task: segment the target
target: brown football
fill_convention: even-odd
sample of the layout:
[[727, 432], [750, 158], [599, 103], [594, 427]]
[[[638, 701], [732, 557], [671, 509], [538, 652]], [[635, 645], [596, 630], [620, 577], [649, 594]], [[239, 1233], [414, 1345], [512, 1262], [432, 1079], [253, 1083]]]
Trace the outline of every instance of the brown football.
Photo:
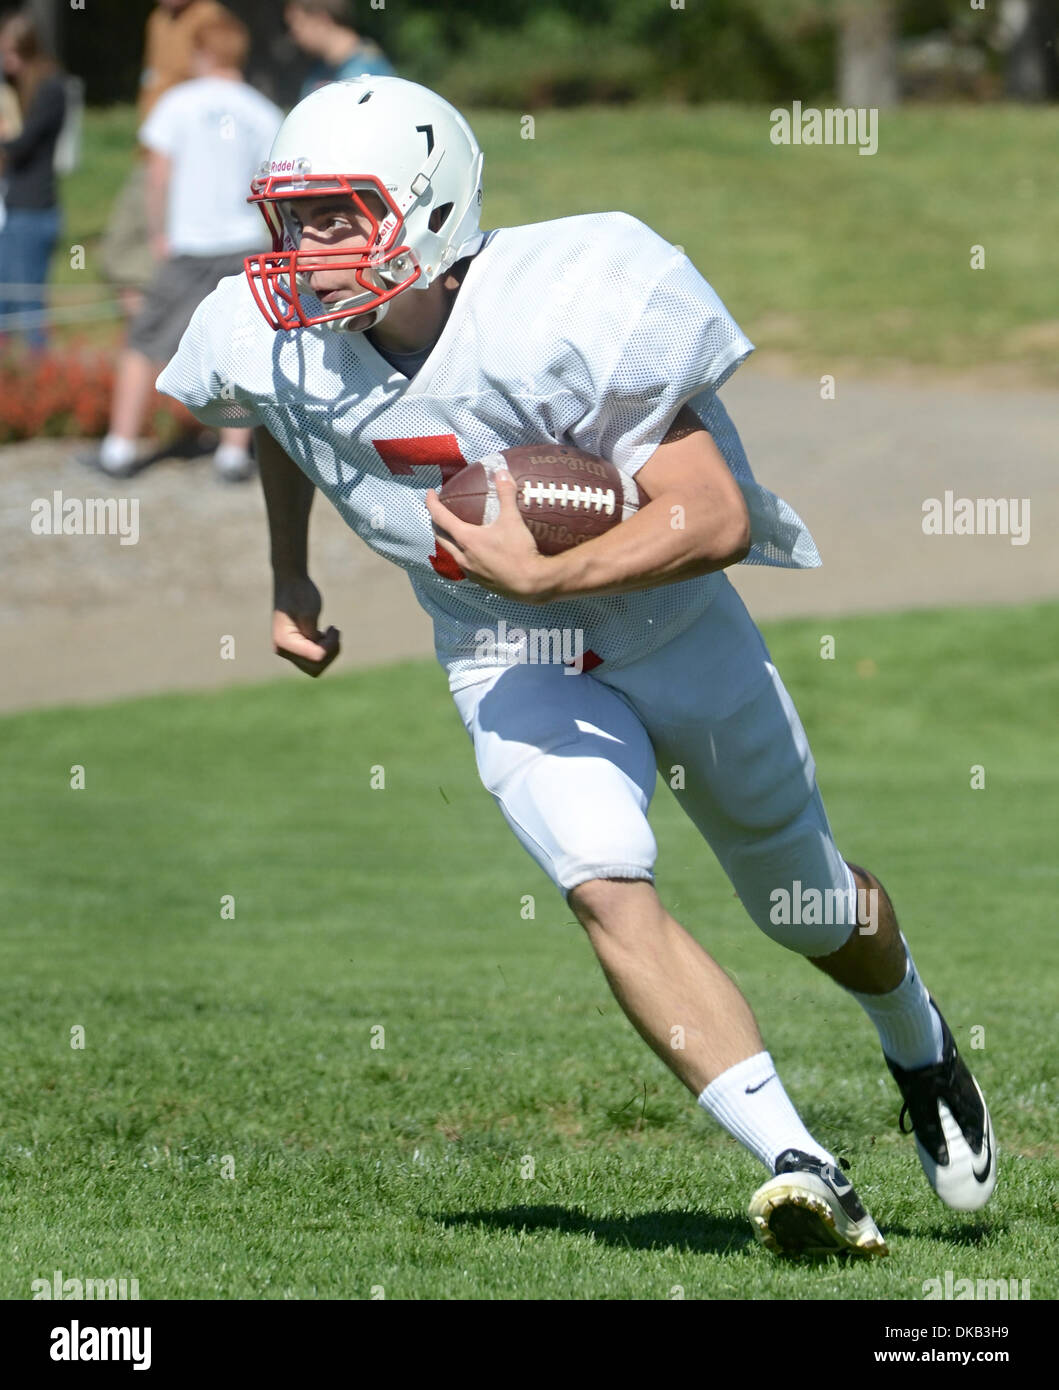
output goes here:
[[442, 502], [461, 519], [472, 524], [491, 524], [500, 512], [494, 474], [505, 465], [516, 482], [518, 507], [542, 554], [558, 554], [605, 533], [636, 512], [643, 500], [635, 480], [622, 474], [612, 463], [570, 446], [545, 444], [514, 447], [491, 455], [461, 470], [445, 483], [438, 494]]

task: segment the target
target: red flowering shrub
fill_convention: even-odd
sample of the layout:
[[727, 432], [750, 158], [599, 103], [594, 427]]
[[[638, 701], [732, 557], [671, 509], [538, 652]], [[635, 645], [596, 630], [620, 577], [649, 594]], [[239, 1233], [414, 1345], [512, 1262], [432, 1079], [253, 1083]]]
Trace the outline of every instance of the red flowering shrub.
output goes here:
[[[44, 437], [102, 437], [107, 431], [114, 381], [114, 354], [97, 350], [58, 349], [36, 356], [29, 355], [0, 360], [0, 444]], [[168, 438], [186, 429], [200, 428], [191, 413], [172, 398], [157, 396], [145, 427], [156, 436]]]

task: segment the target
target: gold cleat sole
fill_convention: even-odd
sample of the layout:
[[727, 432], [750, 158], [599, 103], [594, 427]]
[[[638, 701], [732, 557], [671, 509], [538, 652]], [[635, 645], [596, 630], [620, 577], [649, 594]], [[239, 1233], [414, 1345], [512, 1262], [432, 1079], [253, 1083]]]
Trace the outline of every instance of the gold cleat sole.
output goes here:
[[763, 1246], [778, 1255], [814, 1257], [850, 1255], [864, 1257], [886, 1256], [889, 1252], [884, 1239], [870, 1216], [855, 1222], [844, 1210], [836, 1197], [830, 1194], [825, 1183], [813, 1174], [789, 1173], [771, 1179], [752, 1198], [748, 1213], [757, 1238]]

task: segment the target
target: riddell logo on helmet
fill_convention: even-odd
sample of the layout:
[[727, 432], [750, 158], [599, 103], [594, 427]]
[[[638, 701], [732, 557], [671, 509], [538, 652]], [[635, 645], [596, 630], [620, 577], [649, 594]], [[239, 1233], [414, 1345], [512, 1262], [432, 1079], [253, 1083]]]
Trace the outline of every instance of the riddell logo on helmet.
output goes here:
[[286, 160], [284, 161], [272, 161], [270, 165], [270, 172], [273, 173], [292, 171], [295, 167], [295, 160]]

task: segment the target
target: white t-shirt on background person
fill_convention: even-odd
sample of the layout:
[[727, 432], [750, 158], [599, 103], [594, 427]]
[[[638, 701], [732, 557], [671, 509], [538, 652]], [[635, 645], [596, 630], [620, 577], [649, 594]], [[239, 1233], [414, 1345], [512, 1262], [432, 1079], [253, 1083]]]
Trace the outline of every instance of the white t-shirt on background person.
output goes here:
[[211, 256], [252, 250], [268, 242], [265, 225], [257, 207], [246, 203], [251, 181], [270, 150], [284, 113], [247, 83], [224, 78], [204, 77], [176, 85], [161, 97], [142, 126], [138, 138], [147, 149], [161, 153], [172, 162], [167, 208], [166, 233], [171, 255]]

